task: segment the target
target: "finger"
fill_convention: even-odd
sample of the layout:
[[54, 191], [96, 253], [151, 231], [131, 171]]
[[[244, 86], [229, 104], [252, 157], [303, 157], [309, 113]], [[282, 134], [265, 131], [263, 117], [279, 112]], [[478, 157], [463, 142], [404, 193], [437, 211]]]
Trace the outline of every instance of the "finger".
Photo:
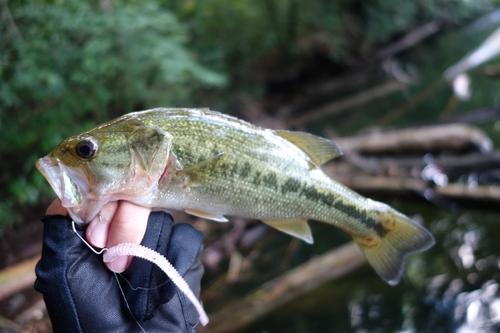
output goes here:
[[[117, 209], [111, 223], [108, 239], [106, 246], [109, 248], [120, 243], [129, 243], [140, 244], [145, 233], [148, 219], [151, 209], [136, 205], [126, 201], [119, 201]], [[118, 258], [114, 261], [107, 264], [109, 269], [117, 273], [122, 272], [131, 264], [132, 257], [123, 256]]]
[[110, 202], [106, 204], [102, 207], [99, 215], [92, 220], [87, 228], [86, 232], [86, 236], [87, 240], [92, 246], [100, 248], [104, 248], [107, 244], [111, 223], [110, 223], [114, 216], [118, 206], [118, 202]]
[[49, 206], [46, 211], [46, 215], [61, 215], [66, 216], [69, 214], [68, 213], [67, 209], [62, 206], [62, 203], [60, 199], [55, 199]]

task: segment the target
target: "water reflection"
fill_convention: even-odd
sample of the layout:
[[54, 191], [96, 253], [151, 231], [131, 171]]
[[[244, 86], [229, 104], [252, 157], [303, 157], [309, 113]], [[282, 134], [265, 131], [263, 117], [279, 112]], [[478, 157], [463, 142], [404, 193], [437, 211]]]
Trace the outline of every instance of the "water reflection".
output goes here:
[[478, 249], [481, 241], [480, 233], [477, 229], [472, 231], [465, 232], [463, 238], [464, 242], [459, 248], [457, 254], [461, 261], [462, 266], [466, 269], [470, 268], [474, 265], [475, 261], [474, 251]]
[[[441, 234], [443, 245], [449, 249], [450, 258], [458, 270], [446, 269], [447, 272], [431, 279], [427, 287], [426, 303], [434, 308], [425, 315], [442, 319], [442, 324], [438, 325], [440, 331], [462, 333], [487, 333], [500, 331], [500, 308], [499, 279], [498, 268], [500, 268], [499, 249], [497, 245], [498, 233], [498, 215], [482, 213], [469, 213], [447, 221], [452, 223], [440, 222], [438, 234]], [[424, 328], [434, 330], [433, 324]]]
[[482, 289], [469, 292], [461, 293], [456, 297], [454, 311], [454, 319], [458, 324], [457, 333], [492, 333], [500, 331], [500, 298], [498, 295], [499, 284], [492, 280], [490, 280], [483, 284]]
[[[500, 332], [500, 248], [497, 241], [500, 236], [498, 225], [500, 220], [497, 214], [481, 212], [468, 212], [437, 219], [432, 223], [432, 230], [438, 241], [438, 245], [427, 253], [411, 258], [405, 285], [394, 291], [376, 292], [379, 287], [365, 288], [362, 292], [358, 291], [348, 305], [352, 332], [388, 332], [479, 333]], [[389, 294], [399, 294], [399, 300]], [[388, 320], [393, 322], [387, 325]]]

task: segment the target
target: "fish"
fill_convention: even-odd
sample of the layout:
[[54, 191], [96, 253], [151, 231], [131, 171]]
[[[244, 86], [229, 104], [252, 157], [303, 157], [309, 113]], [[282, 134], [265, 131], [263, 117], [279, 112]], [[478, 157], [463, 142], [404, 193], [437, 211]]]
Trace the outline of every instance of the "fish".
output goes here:
[[354, 239], [377, 274], [391, 285], [397, 284], [402, 276], [407, 255], [429, 249], [435, 242], [431, 232], [384, 203], [365, 198], [326, 175], [320, 167], [324, 163], [343, 154], [340, 147], [332, 141], [304, 132], [265, 129], [228, 115], [205, 109], [158, 108], [127, 114], [63, 141], [49, 154], [36, 162], [36, 166], [45, 177], [75, 222], [88, 223], [99, 213], [103, 205], [109, 202], [123, 200], [154, 209], [183, 211], [196, 216], [219, 222], [228, 222], [227, 215], [259, 220], [285, 233], [312, 244], [314, 240], [307, 220], [326, 222], [345, 231]]

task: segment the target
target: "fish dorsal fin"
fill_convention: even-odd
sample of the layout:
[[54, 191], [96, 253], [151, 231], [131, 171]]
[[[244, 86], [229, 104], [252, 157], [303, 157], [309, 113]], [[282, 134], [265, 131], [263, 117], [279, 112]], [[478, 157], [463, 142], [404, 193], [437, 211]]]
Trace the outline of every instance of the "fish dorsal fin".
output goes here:
[[299, 238], [308, 243], [311, 244], [314, 242], [308, 223], [307, 225], [307, 220], [263, 220], [263, 222], [283, 232], [293, 236]]
[[308, 133], [278, 130], [275, 133], [298, 147], [306, 153], [311, 159], [314, 164], [320, 165], [343, 154], [339, 146], [335, 143], [331, 141]]
[[212, 213], [202, 211], [194, 209], [185, 209], [184, 211], [189, 214], [203, 218], [211, 220], [218, 222], [228, 222], [228, 219], [223, 216], [224, 215], [219, 215]]

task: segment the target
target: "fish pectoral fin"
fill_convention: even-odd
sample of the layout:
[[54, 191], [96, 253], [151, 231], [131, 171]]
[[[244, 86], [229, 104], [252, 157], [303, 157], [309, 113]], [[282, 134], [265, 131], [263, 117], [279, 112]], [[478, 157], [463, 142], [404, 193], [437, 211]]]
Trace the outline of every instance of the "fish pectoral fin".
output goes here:
[[329, 140], [308, 133], [278, 130], [275, 133], [298, 147], [306, 153], [315, 165], [320, 165], [330, 160], [342, 155], [341, 148], [335, 143]]
[[314, 242], [310, 228], [306, 220], [261, 220], [265, 223], [285, 233], [303, 240], [304, 241], [309, 244], [311, 244]]
[[195, 172], [201, 168], [214, 162], [215, 162], [221, 158], [224, 154], [224, 152], [221, 152], [214, 155], [199, 162], [189, 166], [181, 170], [181, 172], [189, 174]]
[[218, 222], [228, 222], [228, 219], [223, 216], [224, 215], [219, 215], [202, 211], [194, 209], [185, 209], [184, 211], [189, 214], [203, 218], [211, 220]]

